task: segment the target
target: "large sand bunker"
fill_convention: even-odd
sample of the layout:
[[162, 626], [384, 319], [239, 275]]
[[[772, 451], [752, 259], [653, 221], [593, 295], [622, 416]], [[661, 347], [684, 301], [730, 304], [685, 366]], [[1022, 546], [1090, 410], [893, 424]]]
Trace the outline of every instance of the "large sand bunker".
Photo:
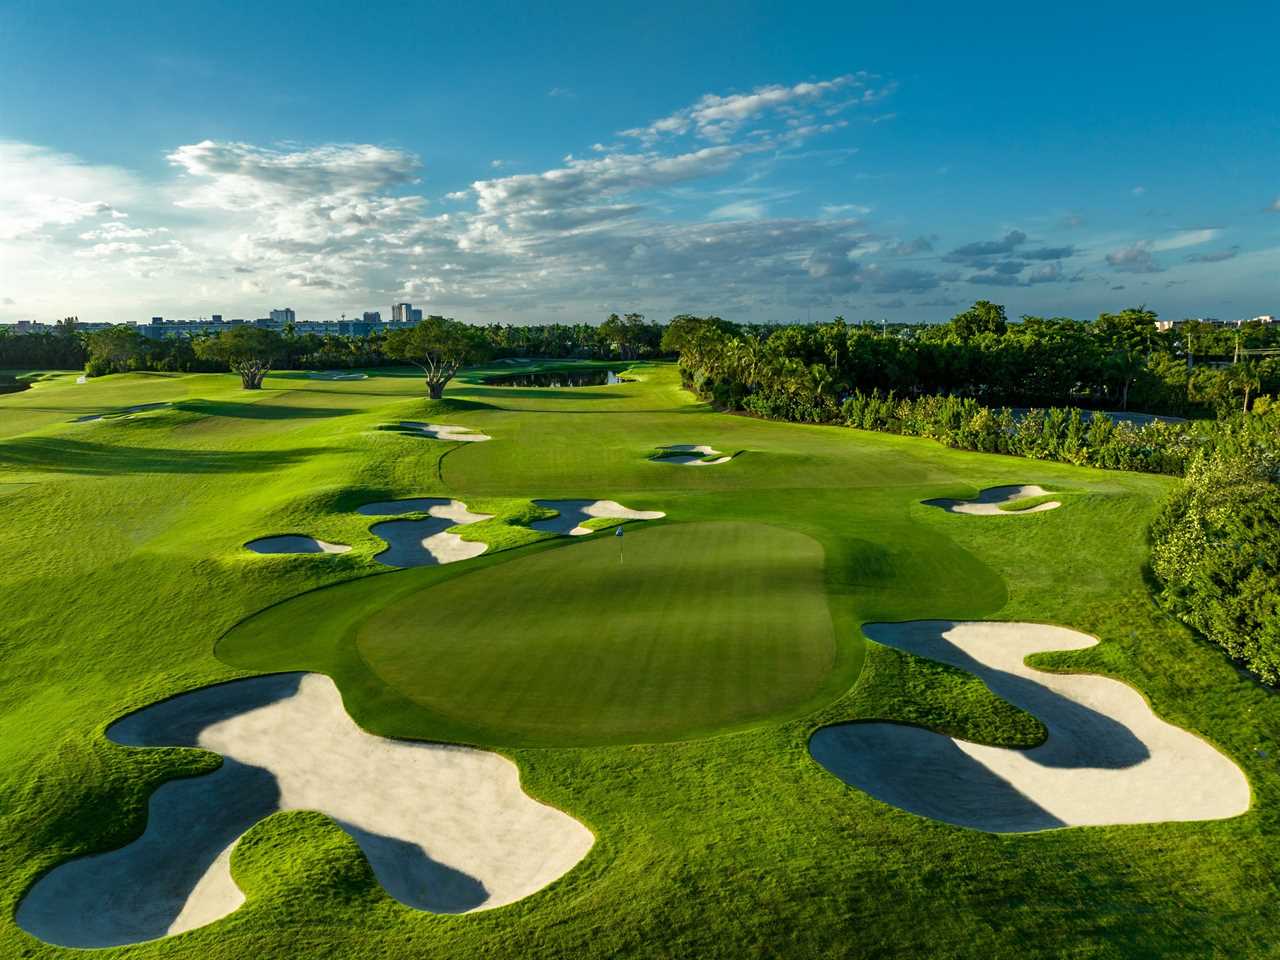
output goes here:
[[537, 505], [558, 511], [558, 517], [531, 522], [532, 529], [564, 535], [583, 536], [594, 532], [591, 528], [581, 525], [593, 518], [603, 518], [629, 520], [645, 520], [662, 518], [666, 513], [659, 511], [639, 511], [627, 508], [612, 500], [534, 500]]
[[1008, 516], [1041, 512], [1058, 508], [1062, 504], [1054, 499], [1020, 510], [1005, 510], [1000, 506], [1031, 498], [1047, 495], [1052, 492], [1037, 485], [1009, 485], [988, 488], [981, 491], [977, 498], [971, 500], [935, 499], [922, 501], [927, 505], [938, 507], [952, 513], [989, 516]]
[[488, 545], [479, 541], [468, 541], [448, 531], [452, 526], [469, 524], [488, 519], [493, 515], [471, 513], [461, 501], [439, 498], [414, 498], [402, 500], [371, 503], [358, 508], [359, 513], [370, 516], [394, 516], [409, 513], [427, 513], [428, 518], [413, 520], [396, 520], [375, 524], [370, 531], [388, 543], [388, 548], [375, 556], [378, 561], [389, 566], [406, 567], [451, 563], [483, 554]]
[[490, 436], [480, 433], [471, 432], [469, 427], [455, 425], [428, 423], [412, 421], [400, 421], [400, 432], [423, 436], [427, 438], [448, 441], [473, 442], [481, 442], [491, 440]]
[[127, 716], [107, 729], [110, 739], [131, 746], [198, 746], [223, 754], [224, 764], [212, 774], [165, 783], [152, 796], [144, 835], [121, 849], [68, 861], [41, 877], [18, 907], [17, 921], [26, 931], [53, 944], [78, 947], [100, 947], [138, 942], [198, 927], [233, 912], [244, 900], [229, 871], [231, 851], [240, 835], [264, 817], [279, 810], [318, 810], [333, 818], [359, 844], [387, 893], [411, 907], [447, 914], [491, 908], [525, 897], [563, 875], [587, 854], [595, 839], [589, 830], [567, 814], [533, 800], [521, 790], [516, 765], [496, 754], [469, 748], [383, 739], [360, 730], [345, 713], [338, 690], [326, 676], [294, 673], [241, 680], [188, 693]]
[[352, 549], [349, 545], [329, 543], [309, 536], [299, 535], [282, 535], [259, 538], [248, 542], [244, 545], [249, 550], [262, 554], [339, 554], [348, 552]]
[[75, 419], [75, 423], [92, 422], [103, 420], [125, 419], [139, 413], [170, 406], [170, 402], [151, 402], [123, 408], [119, 410], [82, 416]]
[[661, 452], [655, 459], [659, 462], [686, 465], [703, 466], [720, 464], [730, 461], [732, 457], [725, 455], [707, 445], [674, 444], [659, 448]]
[[1139, 692], [1118, 681], [1094, 675], [1045, 673], [1024, 665], [1025, 656], [1046, 651], [1083, 649], [1098, 643], [1095, 638], [1066, 628], [1032, 623], [922, 621], [865, 626], [864, 633], [878, 642], [972, 672], [997, 695], [1037, 716], [1049, 730], [1046, 743], [1026, 751], [978, 745], [915, 727], [888, 723], [850, 723], [820, 729], [810, 740], [810, 754], [837, 777], [883, 801], [919, 815], [990, 832], [1034, 831], [1059, 827], [1218, 819], [1244, 814], [1250, 804], [1250, 787], [1241, 769], [1206, 741], [1157, 717]]

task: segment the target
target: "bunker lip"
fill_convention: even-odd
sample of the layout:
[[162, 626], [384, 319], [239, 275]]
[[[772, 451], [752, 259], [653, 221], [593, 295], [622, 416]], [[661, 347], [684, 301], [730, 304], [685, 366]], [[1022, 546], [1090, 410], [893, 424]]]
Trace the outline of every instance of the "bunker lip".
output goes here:
[[570, 815], [532, 799], [520, 788], [518, 768], [501, 755], [471, 748], [387, 739], [364, 732], [347, 715], [334, 682], [319, 674], [291, 673], [233, 681], [182, 694], [120, 719], [107, 730], [108, 739], [129, 746], [199, 746], [224, 755], [224, 765], [210, 774], [167, 782], [152, 793], [144, 835], [122, 848], [66, 861], [41, 877], [18, 905], [17, 922], [30, 934], [63, 947], [102, 947], [137, 943], [205, 925], [234, 911], [245, 899], [229, 873], [230, 852], [242, 834], [261, 819], [281, 810], [316, 810], [329, 816], [357, 842], [386, 893], [410, 907], [441, 913], [461, 913], [498, 907], [530, 895], [565, 874], [584, 857], [594, 843], [594, 834]]
[[813, 758], [835, 776], [885, 802], [918, 815], [987, 832], [1022, 832], [1067, 827], [1225, 819], [1247, 812], [1251, 799], [1249, 783], [1238, 766], [1205, 740], [1156, 716], [1141, 693], [1120, 681], [1092, 674], [1043, 672], [1025, 665], [1024, 658], [1038, 652], [1087, 649], [1099, 642], [1094, 637], [1064, 627], [1024, 622], [917, 621], [866, 625], [863, 632], [877, 642], [972, 672], [995, 694], [1038, 717], [1049, 731], [1045, 743], [1027, 751], [974, 744], [914, 726], [879, 722], [858, 722], [825, 727], [814, 733], [808, 747]]
[[707, 444], [674, 444], [661, 447], [659, 454], [654, 457], [657, 462], [696, 466], [706, 466], [722, 464], [731, 460], [732, 456], [724, 455]]
[[349, 552], [352, 548], [350, 545], [330, 543], [316, 538], [304, 535], [279, 535], [257, 538], [244, 544], [245, 548], [256, 553], [266, 555], [297, 554], [340, 554]]
[[321, 372], [311, 372], [307, 374], [308, 378], [320, 380], [339, 381], [355, 381], [368, 379], [367, 374], [358, 372], [328, 371]]
[[492, 515], [469, 512], [462, 501], [443, 498], [411, 498], [399, 500], [374, 502], [357, 508], [358, 513], [368, 516], [398, 516], [410, 513], [426, 513], [426, 518], [393, 520], [372, 525], [371, 531], [389, 545], [374, 558], [387, 566], [406, 567], [452, 563], [478, 556], [487, 550], [487, 544], [479, 541], [467, 541], [448, 530], [453, 526], [470, 524], [489, 519]]
[[1061, 501], [1051, 500], [1020, 510], [1007, 510], [1000, 507], [1025, 499], [1047, 495], [1053, 492], [1034, 484], [997, 486], [983, 489], [976, 498], [969, 500], [943, 498], [921, 501], [926, 505], [943, 509], [950, 513], [989, 516], [1004, 516], [1037, 513], [1055, 509], [1061, 506]]
[[154, 402], [135, 405], [116, 410], [95, 414], [84, 415], [76, 418], [71, 422], [77, 423], [94, 422], [106, 419], [122, 419], [138, 413], [170, 406], [170, 402]]
[[530, 525], [533, 530], [573, 536], [588, 535], [596, 531], [583, 525], [588, 519], [601, 518], [628, 520], [644, 520], [657, 519], [667, 516], [663, 511], [640, 511], [631, 509], [611, 500], [535, 500], [534, 504], [558, 511], [558, 516], [548, 519], [533, 521]]
[[399, 425], [401, 432], [420, 435], [429, 439], [436, 439], [445, 441], [476, 442], [489, 441], [491, 437], [481, 433], [471, 432], [470, 428], [463, 426], [413, 421], [401, 421]]

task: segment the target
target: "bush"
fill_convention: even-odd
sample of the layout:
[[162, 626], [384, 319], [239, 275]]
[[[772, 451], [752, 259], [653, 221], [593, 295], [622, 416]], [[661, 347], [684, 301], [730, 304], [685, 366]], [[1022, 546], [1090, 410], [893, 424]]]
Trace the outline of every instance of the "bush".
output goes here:
[[1151, 528], [1153, 571], [1161, 584], [1158, 597], [1166, 608], [1270, 684], [1280, 683], [1280, 521], [1280, 470], [1274, 448], [1259, 445], [1219, 450], [1196, 457], [1182, 486], [1167, 499]]

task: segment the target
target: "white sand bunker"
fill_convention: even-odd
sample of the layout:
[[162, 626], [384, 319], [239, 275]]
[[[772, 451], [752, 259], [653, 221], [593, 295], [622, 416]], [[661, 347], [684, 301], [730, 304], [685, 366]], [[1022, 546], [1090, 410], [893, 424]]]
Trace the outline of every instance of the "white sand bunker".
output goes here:
[[558, 516], [551, 519], [532, 521], [531, 529], [564, 535], [581, 536], [596, 532], [582, 524], [589, 519], [596, 518], [646, 520], [662, 518], [666, 513], [659, 511], [639, 511], [627, 508], [612, 500], [534, 500], [537, 505], [558, 511]]
[[123, 419], [139, 413], [170, 406], [169, 402], [153, 402], [128, 407], [115, 411], [82, 416], [75, 419], [76, 423], [99, 421], [105, 419]]
[[1056, 509], [1062, 505], [1058, 500], [1048, 501], [1020, 510], [1003, 510], [1000, 506], [1025, 499], [1047, 495], [1052, 492], [1037, 485], [1009, 485], [989, 488], [982, 491], [977, 498], [970, 500], [940, 499], [924, 500], [924, 504], [941, 508], [951, 513], [990, 516], [1010, 516], [1035, 513]]
[[400, 428], [404, 432], [420, 435], [427, 438], [449, 441], [474, 442], [481, 442], [491, 440], [490, 436], [480, 433], [471, 432], [469, 428], [463, 426], [442, 424], [427, 423], [412, 421], [401, 421]]
[[52, 944], [77, 947], [100, 947], [138, 942], [203, 926], [234, 911], [245, 900], [229, 872], [230, 853], [240, 835], [264, 817], [281, 810], [315, 809], [333, 818], [358, 843], [387, 893], [409, 906], [444, 914], [493, 908], [528, 896], [563, 875], [584, 857], [595, 841], [591, 831], [569, 815], [534, 800], [521, 791], [517, 766], [497, 754], [468, 748], [385, 739], [363, 732], [348, 718], [335, 685], [323, 675], [294, 673], [241, 680], [188, 693], [123, 718], [107, 730], [111, 740], [131, 746], [199, 746], [223, 754], [224, 764], [212, 774], [168, 782], [152, 795], [144, 835], [122, 849], [65, 862], [38, 881], [18, 907], [17, 920], [24, 930]]
[[492, 515], [471, 513], [461, 501], [438, 498], [416, 498], [367, 504], [357, 509], [360, 514], [371, 516], [394, 516], [409, 513], [426, 513], [429, 517], [423, 519], [390, 521], [373, 525], [371, 532], [385, 541], [389, 546], [375, 557], [380, 563], [397, 567], [421, 566], [456, 562], [483, 554], [488, 545], [479, 541], [468, 541], [447, 530], [453, 526], [470, 524], [489, 519]]
[[245, 544], [246, 548], [259, 554], [339, 554], [349, 552], [352, 548], [348, 545], [331, 543], [308, 536], [298, 535], [282, 535], [259, 538]]
[[865, 626], [864, 633], [878, 642], [966, 670], [980, 678], [993, 693], [1040, 718], [1049, 732], [1045, 743], [1028, 751], [977, 745], [915, 727], [889, 723], [850, 723], [821, 729], [810, 738], [810, 753], [828, 771], [880, 800], [919, 815], [988, 832], [1036, 831], [1058, 827], [1220, 819], [1243, 814], [1250, 805], [1250, 786], [1239, 767], [1204, 740], [1157, 717], [1139, 692], [1116, 680], [1086, 674], [1051, 674], [1025, 666], [1024, 657], [1044, 651], [1084, 649], [1098, 643], [1095, 638], [1066, 628], [1031, 623], [922, 621]]
[[656, 458], [659, 462], [686, 465], [702, 466], [722, 464], [732, 459], [707, 445], [674, 444], [659, 448], [663, 452]]
[[322, 372], [313, 372], [308, 374], [309, 378], [314, 379], [340, 381], [354, 381], [367, 379], [367, 374], [358, 372], [326, 371]]

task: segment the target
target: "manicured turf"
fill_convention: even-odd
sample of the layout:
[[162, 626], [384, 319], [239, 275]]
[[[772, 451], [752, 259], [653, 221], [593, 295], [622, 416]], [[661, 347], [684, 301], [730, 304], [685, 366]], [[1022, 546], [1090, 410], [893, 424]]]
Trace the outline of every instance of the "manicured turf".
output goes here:
[[[460, 917], [415, 913], [385, 896], [349, 837], [314, 813], [279, 814], [254, 828], [237, 849], [232, 868], [249, 901], [237, 913], [202, 930], [127, 950], [134, 957], [557, 957], [1278, 957], [1272, 914], [1280, 895], [1280, 703], [1152, 606], [1144, 583], [1145, 525], [1169, 480], [947, 450], [927, 441], [718, 415], [691, 401], [668, 366], [637, 368], [638, 383], [572, 390], [501, 389], [463, 381], [432, 406], [409, 371], [376, 371], [364, 382], [271, 377], [261, 394], [244, 394], [230, 375], [133, 374], [77, 384], [70, 373], [0, 399], [0, 799], [0, 957], [72, 956], [27, 937], [11, 920], [18, 899], [40, 872], [70, 856], [119, 845], [141, 831], [149, 793], [163, 780], [212, 768], [217, 758], [192, 750], [125, 750], [101, 736], [112, 718], [165, 696], [252, 670], [317, 669], [334, 676], [354, 717], [370, 731], [409, 737], [447, 736], [498, 745], [519, 764], [525, 789], [589, 824], [599, 839], [584, 862], [546, 891], [498, 911]], [[610, 538], [564, 544], [528, 532], [532, 498], [602, 497], [669, 514], [666, 520], [628, 526], [624, 549], [706, 524], [758, 525], [816, 541], [834, 641], [831, 664], [731, 734], [640, 744], [523, 747], [514, 729], [461, 730], [475, 718], [447, 719], [388, 684], [362, 657], [356, 630], [389, 605], [490, 581], [481, 603], [500, 610], [522, 564], [575, 563], [617, 547]], [[916, 818], [847, 787], [809, 760], [805, 741], [820, 724], [865, 717], [921, 723], [991, 743], [1033, 743], [1038, 726], [964, 676], [861, 641], [859, 622], [931, 617], [1025, 619], [1060, 623], [1101, 637], [1096, 649], [1037, 658], [1037, 664], [1104, 672], [1135, 684], [1163, 717], [1212, 739], [1244, 767], [1255, 792], [1254, 809], [1235, 820], [993, 837]], [[387, 573], [372, 561], [381, 546], [355, 508], [371, 500], [448, 495], [498, 517], [466, 529], [491, 539], [491, 552], [462, 564]], [[949, 515], [918, 502], [1014, 482], [1071, 492], [1059, 510], [1006, 520]], [[336, 556], [260, 557], [241, 548], [252, 538], [293, 531], [354, 547]], [[461, 424], [494, 437], [484, 444], [443, 444], [376, 429], [399, 418]], [[646, 459], [657, 445], [700, 442], [741, 455], [715, 468], [679, 469]], [[75, 417], [161, 400], [173, 405], [128, 419], [72, 424]], [[442, 676], [455, 663], [483, 672], [472, 650], [431, 657]], [[601, 619], [628, 601], [602, 594], [586, 612]], [[706, 590], [672, 591], [680, 605]]]
[[821, 545], [803, 535], [759, 523], [689, 523], [636, 531], [622, 538], [607, 535], [482, 570], [402, 598], [358, 626], [357, 648], [377, 676], [410, 699], [462, 726], [490, 732], [466, 739], [576, 744], [677, 738], [783, 712], [815, 696], [833, 665], [836, 647], [824, 589]]

